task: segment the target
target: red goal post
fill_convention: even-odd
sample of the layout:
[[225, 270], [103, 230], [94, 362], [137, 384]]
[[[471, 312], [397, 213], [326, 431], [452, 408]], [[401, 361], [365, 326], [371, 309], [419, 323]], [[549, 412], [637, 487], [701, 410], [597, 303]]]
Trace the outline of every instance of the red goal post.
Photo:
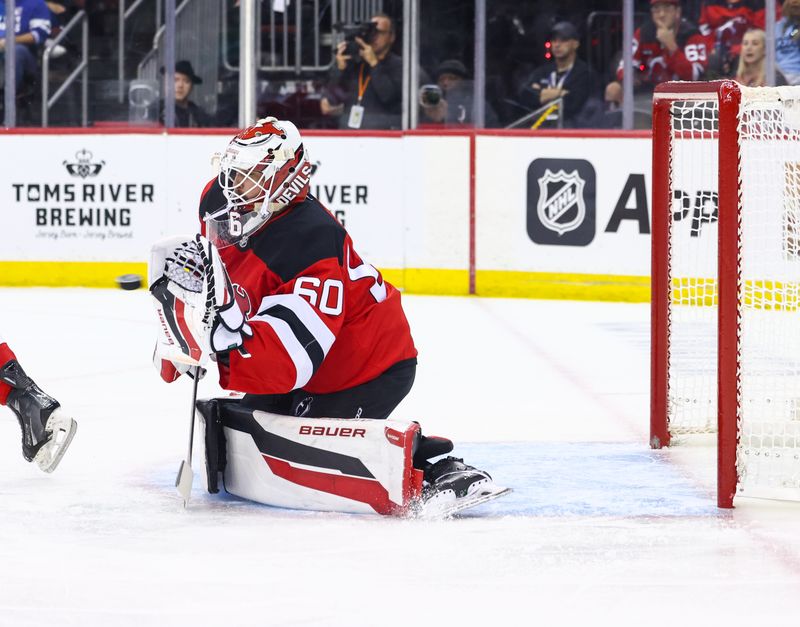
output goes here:
[[654, 93], [653, 118], [651, 362], [651, 445], [656, 449], [674, 442], [675, 436], [717, 431], [717, 482], [719, 507], [732, 507], [734, 495], [800, 499], [800, 88], [745, 88], [730, 80], [700, 83], [676, 82], [659, 85]]

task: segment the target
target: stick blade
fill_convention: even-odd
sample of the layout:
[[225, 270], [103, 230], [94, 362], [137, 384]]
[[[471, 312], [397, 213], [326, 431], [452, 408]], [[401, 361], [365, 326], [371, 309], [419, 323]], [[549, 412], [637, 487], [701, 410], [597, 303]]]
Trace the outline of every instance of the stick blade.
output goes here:
[[183, 460], [180, 465], [175, 484], [178, 492], [182, 496], [184, 507], [187, 506], [190, 498], [193, 480], [193, 472], [190, 464], [185, 460]]

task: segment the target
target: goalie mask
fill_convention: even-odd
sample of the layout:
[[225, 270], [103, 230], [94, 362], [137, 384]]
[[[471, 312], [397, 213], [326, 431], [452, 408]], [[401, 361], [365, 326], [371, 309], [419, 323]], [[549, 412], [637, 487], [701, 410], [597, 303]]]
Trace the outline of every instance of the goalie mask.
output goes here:
[[299, 132], [293, 123], [268, 117], [241, 131], [230, 143], [221, 158], [218, 181], [228, 202], [225, 206], [205, 217], [208, 238], [220, 249], [238, 243], [245, 245], [249, 238], [265, 224], [275, 212], [293, 203], [304, 200], [309, 190], [311, 169]]

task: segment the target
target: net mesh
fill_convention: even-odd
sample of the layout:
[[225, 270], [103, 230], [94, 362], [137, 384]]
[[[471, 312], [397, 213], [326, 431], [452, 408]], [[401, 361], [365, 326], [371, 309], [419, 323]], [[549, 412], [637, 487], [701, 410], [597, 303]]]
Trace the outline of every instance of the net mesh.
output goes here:
[[800, 284], [800, 253], [798, 235], [800, 219], [800, 95], [796, 90], [754, 90], [744, 92], [739, 123], [741, 171], [741, 216], [740, 237], [741, 273], [739, 303], [741, 384], [737, 468], [742, 489], [751, 487], [800, 489], [800, 314], [798, 288]]
[[718, 109], [716, 100], [675, 101], [671, 107], [672, 136], [670, 162], [671, 172], [672, 213], [670, 223], [670, 269], [671, 305], [669, 314], [670, 336], [668, 415], [670, 432], [675, 435], [716, 431], [717, 419], [716, 378], [717, 327], [717, 230], [718, 201], [716, 172], [718, 168], [717, 133]]
[[[800, 89], [743, 89], [739, 120], [740, 194], [739, 365], [739, 402], [737, 464], [740, 494], [800, 497]], [[717, 129], [718, 107], [715, 100], [686, 101], [672, 103], [671, 183], [673, 199], [669, 257], [671, 286], [668, 415], [670, 433], [678, 435], [716, 430], [717, 412], [717, 184], [718, 168]]]

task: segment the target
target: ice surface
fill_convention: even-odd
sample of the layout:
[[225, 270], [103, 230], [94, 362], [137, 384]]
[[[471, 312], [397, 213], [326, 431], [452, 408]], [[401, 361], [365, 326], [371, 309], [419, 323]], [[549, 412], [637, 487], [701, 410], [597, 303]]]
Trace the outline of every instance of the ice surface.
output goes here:
[[[649, 309], [642, 305], [404, 296], [404, 301], [420, 353], [417, 384], [396, 414], [421, 421], [425, 432], [451, 436], [467, 461], [484, 468], [516, 492], [449, 521], [415, 521], [273, 509], [230, 497], [205, 495], [198, 476], [189, 510], [184, 510], [172, 483], [187, 442], [190, 381], [162, 384], [150, 362], [155, 323], [146, 292], [64, 289], [0, 289], [0, 330], [31, 375], [80, 420], [71, 449], [54, 475], [46, 475], [21, 459], [18, 428], [11, 412], [0, 408], [0, 627], [74, 626], [427, 625], [800, 625], [800, 506], [745, 499], [731, 513], [715, 509], [713, 447], [695, 444], [656, 452], [647, 448]], [[219, 391], [209, 376], [199, 384], [202, 397]]]

